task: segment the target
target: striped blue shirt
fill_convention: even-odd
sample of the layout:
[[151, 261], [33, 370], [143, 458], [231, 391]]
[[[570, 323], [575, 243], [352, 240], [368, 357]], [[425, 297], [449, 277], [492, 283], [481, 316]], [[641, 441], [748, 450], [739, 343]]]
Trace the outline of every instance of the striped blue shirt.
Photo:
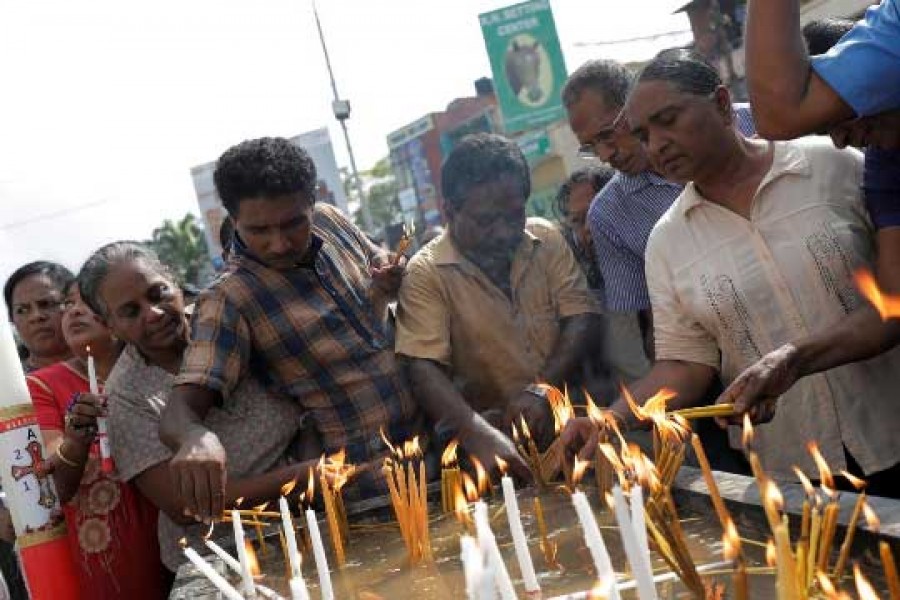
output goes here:
[[[631, 312], [650, 309], [650, 301], [647, 289], [644, 266], [644, 257], [648, 238], [655, 224], [682, 192], [683, 186], [669, 182], [652, 172], [647, 171], [633, 176], [618, 172], [593, 200], [588, 213], [588, 223], [604, 285], [603, 294], [606, 310], [618, 312]], [[755, 127], [749, 105], [735, 104], [735, 123], [741, 134], [755, 136]]]

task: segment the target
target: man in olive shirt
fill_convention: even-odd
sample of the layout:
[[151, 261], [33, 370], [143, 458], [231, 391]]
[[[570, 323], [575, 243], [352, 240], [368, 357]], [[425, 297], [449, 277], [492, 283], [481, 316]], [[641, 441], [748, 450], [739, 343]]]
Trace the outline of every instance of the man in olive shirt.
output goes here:
[[491, 466], [495, 455], [518, 462], [507, 434], [512, 420], [524, 415], [536, 436], [546, 441], [552, 434], [553, 421], [546, 401], [532, 384], [542, 380], [560, 387], [578, 377], [584, 359], [603, 350], [603, 321], [579, 265], [561, 234], [549, 221], [526, 218], [525, 207], [530, 191], [529, 165], [515, 143], [498, 135], [479, 134], [465, 138], [447, 159], [441, 172], [448, 231], [425, 247], [410, 262], [399, 295], [396, 352], [406, 358], [415, 395], [441, 431], [458, 436], [463, 447]]

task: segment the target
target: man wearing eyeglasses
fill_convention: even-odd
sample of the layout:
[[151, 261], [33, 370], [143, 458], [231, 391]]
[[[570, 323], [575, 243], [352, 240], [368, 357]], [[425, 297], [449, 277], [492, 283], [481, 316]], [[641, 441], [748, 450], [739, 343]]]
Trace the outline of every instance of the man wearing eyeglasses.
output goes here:
[[[632, 87], [633, 75], [625, 66], [614, 61], [601, 59], [587, 62], [570, 76], [562, 92], [562, 99], [568, 113], [569, 123], [581, 146], [579, 152], [583, 158], [607, 162], [619, 172], [595, 197], [588, 214], [588, 225], [592, 235], [599, 268], [603, 277], [606, 308], [608, 314], [637, 313], [645, 339], [647, 355], [652, 358], [652, 316], [644, 271], [644, 256], [649, 235], [657, 221], [681, 193], [684, 186], [667, 181], [656, 172], [641, 147], [640, 141], [631, 135], [621, 113]], [[756, 132], [748, 105], [735, 105], [737, 127], [743, 134], [751, 136]]]

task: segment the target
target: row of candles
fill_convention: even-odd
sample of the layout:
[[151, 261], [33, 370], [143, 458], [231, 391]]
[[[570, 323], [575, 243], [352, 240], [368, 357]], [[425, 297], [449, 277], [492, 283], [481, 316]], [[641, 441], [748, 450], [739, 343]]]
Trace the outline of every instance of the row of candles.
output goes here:
[[[699, 439], [691, 433], [685, 415], [666, 413], [665, 404], [673, 395], [664, 389], [642, 406], [631, 404], [636, 417], [654, 422], [654, 461], [625, 441], [615, 424], [588, 399], [588, 414], [603, 425], [608, 435], [599, 442], [594, 466], [599, 495], [613, 511], [640, 599], [657, 599], [649, 542], [687, 588], [700, 597], [708, 596], [710, 589], [691, 557], [670, 490], [690, 442], [696, 454], [723, 529], [723, 554], [733, 565], [733, 589], [737, 600], [748, 598], [748, 570], [735, 524], [722, 500]], [[748, 433], [745, 445], [759, 483], [773, 537], [770, 552], [776, 571], [779, 599], [806, 599], [815, 585], [830, 598], [842, 597], [836, 589], [846, 568], [854, 534], [863, 513], [872, 525], [875, 517], [861, 493], [831, 577], [826, 575], [835, 538], [839, 505], [829, 469], [813, 445], [811, 449], [820, 469], [820, 480], [828, 502], [825, 506], [805, 476], [801, 478], [809, 494], [804, 506], [800, 540], [792, 548], [786, 515], [781, 513], [782, 501], [776, 483], [766, 476], [751, 445], [752, 433]], [[468, 597], [473, 600], [500, 597], [506, 600], [518, 597], [492, 531], [487, 506], [481, 497], [491, 486], [483, 466], [474, 458], [478, 486], [456, 461], [457, 444], [452, 441], [442, 456], [442, 505], [445, 512], [454, 512], [465, 529], [460, 541]], [[417, 439], [395, 446], [385, 439], [391, 451], [383, 466], [396, 518], [412, 564], [431, 559], [425, 465]], [[578, 487], [589, 463], [576, 459], [572, 470], [566, 469], [567, 488], [598, 578], [595, 597], [617, 599], [616, 574], [587, 497]], [[506, 473], [506, 464], [497, 458], [505, 508], [524, 590], [529, 597], [539, 596], [541, 591], [527, 542], [513, 481]], [[326, 515], [338, 565], [342, 566], [347, 527], [339, 488], [349, 475], [345, 469], [340, 477], [320, 475], [325, 499]], [[300, 557], [286, 498], [279, 500], [285, 552], [289, 561], [292, 599], [309, 598], [300, 570]], [[242, 595], [252, 597], [256, 591], [244, 547], [240, 510], [231, 511], [238, 556], [236, 561], [210, 541], [206, 545], [242, 576]], [[313, 508], [306, 509], [307, 525], [319, 575], [322, 598], [334, 598], [328, 564]], [[545, 463], [556, 461], [554, 446], [542, 455], [538, 452], [524, 422], [516, 445], [534, 468], [546, 473]], [[900, 585], [889, 546], [883, 542], [880, 548], [892, 600], [900, 600]], [[539, 497], [533, 500], [546, 563], [553, 564], [555, 548], [548, 538]], [[560, 393], [551, 404], [561, 426], [573, 413], [567, 394]], [[243, 597], [221, 577], [217, 579], [201, 568], [229, 599]], [[855, 578], [861, 594], [868, 584], [856, 567]], [[186, 548], [186, 556], [199, 567], [203, 559]], [[859, 486], [864, 483], [844, 474]], [[312, 499], [311, 486], [306, 497]]]

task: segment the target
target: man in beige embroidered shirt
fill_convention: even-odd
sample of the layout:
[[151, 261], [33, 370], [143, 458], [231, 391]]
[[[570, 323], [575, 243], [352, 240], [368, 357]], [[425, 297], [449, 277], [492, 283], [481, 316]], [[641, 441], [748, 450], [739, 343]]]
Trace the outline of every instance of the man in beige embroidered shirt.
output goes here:
[[493, 134], [466, 137], [448, 158], [442, 170], [442, 185], [449, 230], [418, 253], [410, 262], [399, 294], [396, 352], [407, 359], [416, 396], [442, 432], [459, 436], [462, 446], [492, 466], [494, 454], [512, 449], [506, 434], [511, 420], [523, 414], [539, 438], [553, 432], [547, 403], [531, 384], [541, 380], [561, 386], [579, 374], [584, 357], [603, 350], [603, 322], [584, 276], [560, 232], [548, 221], [525, 218], [525, 205], [531, 185], [527, 162], [514, 142]]
[[[646, 67], [625, 111], [630, 124], [668, 179], [690, 183], [651, 233], [646, 259], [648, 285], [653, 306], [657, 362], [648, 377], [633, 386], [642, 401], [660, 387], [675, 387], [680, 405], [694, 404], [717, 374], [727, 383], [765, 354], [792, 339], [840, 320], [864, 302], [853, 284], [854, 270], [871, 264], [875, 253], [873, 231], [861, 199], [862, 155], [854, 150], [838, 150], [823, 137], [776, 143], [744, 138], [732, 128], [729, 97], [714, 70], [688, 54], [657, 58]], [[890, 493], [900, 459], [900, 416], [895, 399], [900, 383], [900, 353], [894, 351], [870, 361], [849, 365], [805, 379], [753, 418], [769, 422], [757, 427], [756, 444], [765, 468], [775, 477], [794, 480], [793, 464], [812, 474], [817, 471], [805, 447], [809, 440], [817, 440], [830, 466], [868, 476], [876, 493]], [[732, 445], [739, 445], [738, 431], [733, 430]]]

